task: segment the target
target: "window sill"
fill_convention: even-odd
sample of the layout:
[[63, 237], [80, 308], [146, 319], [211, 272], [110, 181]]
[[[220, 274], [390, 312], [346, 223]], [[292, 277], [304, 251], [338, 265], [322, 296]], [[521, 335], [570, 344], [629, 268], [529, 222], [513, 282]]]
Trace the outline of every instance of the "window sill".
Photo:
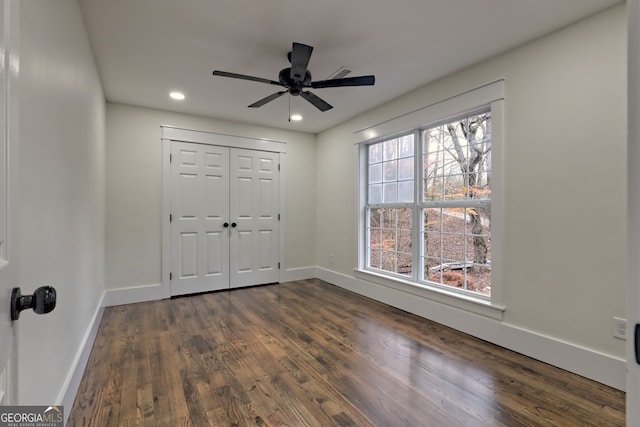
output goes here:
[[505, 307], [496, 305], [484, 299], [436, 288], [431, 287], [398, 278], [392, 278], [366, 270], [355, 269], [355, 277], [402, 292], [420, 297], [470, 312], [488, 317], [497, 320], [502, 320]]

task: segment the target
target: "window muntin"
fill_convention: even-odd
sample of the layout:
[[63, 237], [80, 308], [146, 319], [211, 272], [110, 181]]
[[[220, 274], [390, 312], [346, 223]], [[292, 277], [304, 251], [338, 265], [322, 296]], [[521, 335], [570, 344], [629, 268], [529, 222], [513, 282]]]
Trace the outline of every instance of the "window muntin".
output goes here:
[[[415, 134], [420, 136], [420, 144], [415, 144], [413, 134], [369, 144], [367, 153], [366, 258], [365, 268], [407, 277], [416, 282], [463, 292], [470, 292], [479, 297], [489, 298], [491, 290], [491, 111], [487, 109], [422, 129]], [[420, 183], [420, 198], [415, 201], [416, 183]], [[415, 170], [415, 158], [419, 158], [421, 167]], [[420, 219], [420, 223], [414, 224], [412, 218]]]

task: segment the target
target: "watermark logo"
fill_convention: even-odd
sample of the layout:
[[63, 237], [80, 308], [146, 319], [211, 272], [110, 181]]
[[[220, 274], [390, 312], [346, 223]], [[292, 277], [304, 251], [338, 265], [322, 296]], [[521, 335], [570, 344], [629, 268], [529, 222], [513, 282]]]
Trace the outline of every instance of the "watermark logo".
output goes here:
[[64, 417], [63, 406], [0, 406], [0, 427], [63, 427]]

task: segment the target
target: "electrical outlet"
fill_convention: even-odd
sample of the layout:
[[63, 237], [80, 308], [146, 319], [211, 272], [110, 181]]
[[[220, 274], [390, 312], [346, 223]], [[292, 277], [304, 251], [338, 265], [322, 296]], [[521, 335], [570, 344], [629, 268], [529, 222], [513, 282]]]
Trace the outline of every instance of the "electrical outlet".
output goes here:
[[619, 317], [614, 317], [614, 337], [619, 339], [626, 340], [627, 330], [627, 323], [626, 319], [618, 318]]

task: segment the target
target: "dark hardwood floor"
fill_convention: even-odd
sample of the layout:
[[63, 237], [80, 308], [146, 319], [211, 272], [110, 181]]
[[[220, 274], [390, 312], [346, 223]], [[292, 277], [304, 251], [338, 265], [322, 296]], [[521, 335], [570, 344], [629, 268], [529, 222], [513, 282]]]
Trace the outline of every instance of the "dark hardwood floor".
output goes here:
[[387, 426], [624, 426], [624, 393], [474, 338], [438, 324], [376, 302], [318, 280], [310, 280], [206, 294], [161, 301], [107, 308], [67, 426]]

